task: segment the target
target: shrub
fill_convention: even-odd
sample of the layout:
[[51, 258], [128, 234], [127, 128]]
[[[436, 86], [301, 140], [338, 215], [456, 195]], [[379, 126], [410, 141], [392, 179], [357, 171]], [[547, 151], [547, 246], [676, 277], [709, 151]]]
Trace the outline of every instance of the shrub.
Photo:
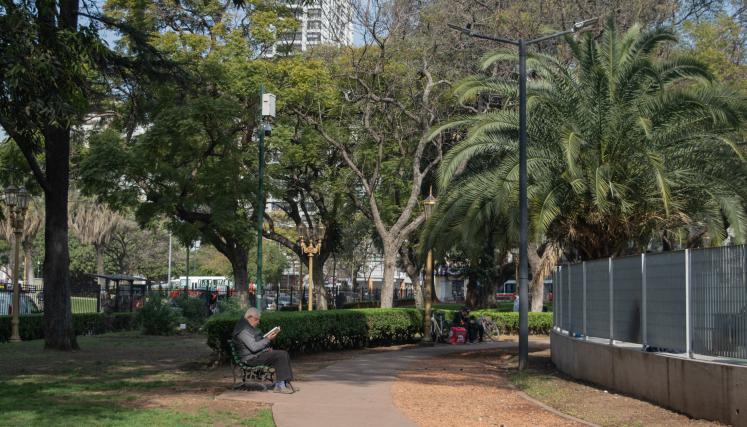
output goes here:
[[[365, 301], [353, 302], [343, 304], [340, 308], [343, 309], [366, 308], [380, 308], [381, 304], [379, 300], [373, 300], [369, 301]], [[393, 300], [393, 307], [415, 307], [415, 299], [401, 299], [399, 300]]]
[[[341, 310], [289, 312], [268, 312], [263, 314], [260, 329], [265, 332], [277, 325], [282, 330], [272, 345], [295, 353], [345, 349], [377, 345], [389, 345], [413, 342], [419, 337], [422, 324], [422, 312], [414, 309], [356, 309], [352, 310]], [[208, 345], [223, 358], [228, 354], [227, 342], [236, 323], [240, 319], [240, 315], [231, 315], [222, 314], [211, 317], [206, 323], [205, 328], [208, 335]]]
[[191, 331], [197, 331], [202, 327], [209, 314], [206, 302], [204, 298], [200, 298], [190, 297], [186, 294], [182, 293], [177, 298], [173, 299], [173, 303], [180, 309], [182, 318], [187, 327]]
[[151, 293], [142, 308], [137, 314], [137, 322], [141, 327], [144, 334], [153, 335], [167, 335], [175, 333], [177, 326], [181, 319], [178, 312], [169, 304], [168, 299], [162, 297], [160, 293]]
[[[109, 332], [135, 329], [136, 323], [134, 313], [75, 313], [72, 315], [73, 321], [73, 325], [76, 335], [94, 335]], [[25, 315], [20, 317], [19, 331], [22, 339], [27, 340], [39, 339], [43, 338], [43, 326], [44, 322], [42, 314], [34, 314], [32, 315]], [[9, 340], [11, 333], [11, 316], [0, 316], [0, 342]]]

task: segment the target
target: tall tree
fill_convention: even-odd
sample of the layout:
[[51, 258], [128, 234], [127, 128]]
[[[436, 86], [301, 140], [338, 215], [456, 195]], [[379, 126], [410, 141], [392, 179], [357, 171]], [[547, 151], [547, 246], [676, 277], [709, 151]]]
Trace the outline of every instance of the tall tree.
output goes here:
[[45, 324], [45, 348], [68, 350], [77, 348], [71, 313], [68, 242], [68, 196], [71, 129], [86, 111], [89, 80], [88, 70], [95, 69], [97, 60], [106, 49], [99, 39], [93, 26], [83, 27], [79, 25], [79, 2], [74, 0], [25, 2], [4, 0], [1, 5], [3, 10], [0, 21], [0, 124], [21, 149], [45, 197], [45, 260], [44, 264]]
[[[743, 97], [712, 82], [706, 66], [688, 57], [656, 58], [658, 48], [677, 41], [672, 32], [663, 28], [644, 32], [637, 25], [620, 35], [610, 19], [600, 40], [588, 35], [581, 41], [567, 39], [575, 59], [570, 67], [547, 55], [531, 54], [530, 65], [537, 75], [528, 86], [528, 161], [531, 232], [536, 243], [547, 239], [570, 258], [593, 259], [643, 250], [654, 240], [702, 226], [716, 243], [724, 239], [729, 226], [739, 243], [747, 237], [744, 147], [736, 133], [743, 127], [747, 105]], [[464, 101], [484, 91], [497, 94], [505, 107], [457, 120], [444, 126], [467, 129], [467, 137], [449, 152], [440, 170], [440, 183], [453, 200], [440, 206], [445, 217], [462, 218], [464, 228], [493, 217], [515, 231], [518, 206], [517, 146], [518, 114], [514, 108], [518, 94], [515, 81], [478, 76], [463, 81], [457, 89]], [[487, 69], [496, 61], [516, 61], [515, 54], [501, 52], [488, 56], [482, 65]]]

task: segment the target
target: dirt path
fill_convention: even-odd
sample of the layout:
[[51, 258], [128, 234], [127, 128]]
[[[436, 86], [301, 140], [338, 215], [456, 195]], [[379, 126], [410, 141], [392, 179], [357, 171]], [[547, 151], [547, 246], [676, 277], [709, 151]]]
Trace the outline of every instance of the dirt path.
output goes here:
[[434, 358], [430, 363], [401, 373], [391, 389], [396, 406], [422, 427], [440, 426], [455, 423], [473, 426], [537, 426], [582, 425], [542, 409], [523, 396], [528, 396], [558, 411], [595, 425], [612, 426], [694, 426], [719, 425], [701, 420], [692, 420], [684, 416], [646, 402], [613, 393], [571, 380], [555, 370], [549, 356], [549, 343], [545, 339], [543, 344], [530, 349], [530, 369], [520, 375], [517, 371], [516, 349], [483, 351], [475, 353], [466, 353]]
[[517, 390], [512, 386], [500, 367], [487, 362], [504, 351], [482, 351], [478, 353], [469, 353], [433, 358], [425, 366], [403, 372], [398, 377], [392, 388], [393, 398], [397, 407], [421, 427], [439, 427], [449, 423], [479, 427], [498, 426], [581, 426], [582, 424], [550, 412], [523, 398]]

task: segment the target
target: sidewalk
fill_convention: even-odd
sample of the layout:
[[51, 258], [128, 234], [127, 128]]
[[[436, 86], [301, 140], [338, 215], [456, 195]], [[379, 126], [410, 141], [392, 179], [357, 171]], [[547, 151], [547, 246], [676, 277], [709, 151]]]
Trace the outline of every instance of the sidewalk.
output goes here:
[[442, 345], [369, 354], [353, 359], [341, 361], [308, 376], [306, 381], [293, 383], [301, 389], [297, 394], [285, 395], [267, 392], [227, 391], [219, 395], [218, 399], [261, 402], [272, 404], [272, 411], [277, 427], [314, 427], [359, 426], [416, 427], [415, 423], [405, 417], [393, 404], [391, 394], [391, 387], [399, 371], [403, 370], [430, 357], [452, 353], [516, 347], [516, 342], [491, 342], [472, 345]]

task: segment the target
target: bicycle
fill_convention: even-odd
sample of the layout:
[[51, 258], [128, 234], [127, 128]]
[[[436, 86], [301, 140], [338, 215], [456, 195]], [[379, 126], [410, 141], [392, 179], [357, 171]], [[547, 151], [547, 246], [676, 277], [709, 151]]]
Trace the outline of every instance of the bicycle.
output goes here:
[[483, 328], [484, 334], [483, 336], [484, 340], [488, 340], [496, 342], [500, 340], [500, 331], [497, 325], [491, 317], [481, 316], [479, 319], [480, 324]]
[[448, 341], [449, 326], [444, 317], [443, 313], [438, 312], [434, 312], [431, 316], [431, 337], [433, 343], [437, 343], [440, 341], [444, 343]]

